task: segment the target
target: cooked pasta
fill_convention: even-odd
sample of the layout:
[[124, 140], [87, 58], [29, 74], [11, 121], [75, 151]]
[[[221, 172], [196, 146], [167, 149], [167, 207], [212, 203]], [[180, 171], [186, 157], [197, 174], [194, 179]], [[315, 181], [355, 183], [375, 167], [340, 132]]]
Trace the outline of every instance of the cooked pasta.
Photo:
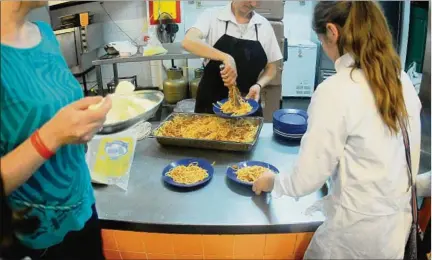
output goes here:
[[198, 163], [192, 163], [187, 166], [181, 165], [171, 169], [166, 175], [167, 176], [173, 179], [176, 183], [189, 185], [187, 184], [194, 184], [201, 181], [205, 179], [209, 176], [206, 170], [203, 169], [196, 164]]
[[243, 181], [243, 182], [252, 183], [256, 181], [264, 172], [269, 171], [269, 169], [261, 166], [250, 166], [246, 167], [238, 169], [234, 169], [237, 176], [237, 179]]
[[189, 116], [179, 115], [175, 115], [173, 119], [166, 122], [155, 132], [156, 136], [172, 137], [183, 138], [208, 140], [227, 141], [245, 143], [249, 143], [253, 142], [258, 130], [258, 126], [251, 122], [245, 119], [229, 119], [212, 116], [198, 115]]
[[240, 105], [239, 107], [235, 106], [234, 101], [230, 99], [228, 101], [223, 104], [218, 103], [222, 112], [225, 114], [230, 114], [234, 116], [240, 116], [248, 114], [252, 109], [252, 107], [249, 103], [242, 99], [240, 99]]
[[234, 116], [240, 116], [245, 115], [251, 111], [252, 110], [252, 106], [242, 98], [239, 98], [240, 106], [236, 107], [234, 100], [234, 94], [235, 90], [238, 94], [239, 93], [237, 87], [233, 87], [229, 89], [228, 101], [223, 104], [222, 104], [218, 102], [218, 106], [219, 105], [222, 112], [226, 114], [230, 114]]

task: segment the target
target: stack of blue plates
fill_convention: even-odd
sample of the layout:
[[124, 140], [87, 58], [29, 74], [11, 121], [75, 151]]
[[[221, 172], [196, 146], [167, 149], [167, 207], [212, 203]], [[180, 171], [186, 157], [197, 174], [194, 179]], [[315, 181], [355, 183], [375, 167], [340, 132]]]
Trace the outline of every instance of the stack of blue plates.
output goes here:
[[281, 109], [273, 112], [273, 128], [274, 134], [282, 138], [287, 139], [301, 139], [306, 131], [307, 127], [307, 123], [308, 117], [306, 111], [297, 109]]

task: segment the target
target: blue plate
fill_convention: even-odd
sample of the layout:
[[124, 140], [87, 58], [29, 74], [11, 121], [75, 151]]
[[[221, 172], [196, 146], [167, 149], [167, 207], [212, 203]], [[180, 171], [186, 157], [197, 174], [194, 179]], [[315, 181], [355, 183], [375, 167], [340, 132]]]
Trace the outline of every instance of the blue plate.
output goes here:
[[[162, 173], [162, 177], [165, 182], [176, 187], [187, 188], [198, 186], [207, 182], [212, 178], [214, 173], [214, 169], [212, 165], [207, 160], [194, 158], [190, 158], [188, 159], [184, 159], [174, 162], [173, 162], [166, 166]], [[166, 176], [167, 173], [172, 169], [178, 166], [182, 165], [187, 166], [192, 163], [197, 163], [197, 165], [207, 171], [207, 172], [209, 176], [203, 180], [199, 182], [192, 184], [183, 184], [175, 182], [171, 177]]]
[[282, 109], [275, 111], [273, 114], [273, 120], [283, 125], [292, 126], [302, 126], [307, 125], [307, 122], [308, 116], [306, 111], [298, 109]]
[[273, 131], [275, 135], [283, 139], [294, 140], [301, 140], [303, 136], [303, 134], [289, 134], [283, 133], [274, 128], [273, 127]]
[[226, 114], [221, 111], [220, 106], [228, 101], [228, 98], [226, 98], [213, 105], [213, 112], [217, 115], [223, 117], [231, 118], [242, 117], [248, 116], [254, 114], [258, 110], [260, 106], [258, 102], [252, 99], [246, 99], [244, 100], [252, 106], [252, 110], [248, 113], [244, 115], [239, 116], [235, 116], [231, 114]]
[[308, 116], [306, 111], [297, 109], [281, 109], [273, 112], [273, 122], [274, 128], [285, 134], [302, 134], [306, 133]]
[[248, 186], [252, 186], [254, 184], [242, 181], [238, 179], [237, 180], [236, 170], [232, 168], [237, 166], [237, 169], [246, 168], [244, 167], [253, 166], [261, 166], [267, 168], [278, 175], [279, 171], [275, 166], [264, 162], [256, 161], [244, 161], [246, 162], [241, 162], [237, 164], [235, 164], [228, 168], [226, 173], [227, 177], [236, 182], [240, 184]]

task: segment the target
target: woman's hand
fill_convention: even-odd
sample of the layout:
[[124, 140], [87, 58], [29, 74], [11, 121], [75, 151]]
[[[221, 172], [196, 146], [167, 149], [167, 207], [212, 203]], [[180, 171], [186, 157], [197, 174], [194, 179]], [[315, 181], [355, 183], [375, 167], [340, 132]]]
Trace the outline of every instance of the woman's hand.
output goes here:
[[222, 61], [224, 65], [224, 67], [221, 71], [221, 76], [225, 86], [227, 87], [231, 87], [236, 85], [237, 73], [236, 65], [235, 61], [231, 55], [226, 54], [225, 58]]
[[270, 192], [273, 190], [274, 184], [275, 174], [269, 171], [265, 172], [264, 172], [262, 176], [256, 180], [253, 184], [252, 190], [254, 191], [256, 195], [260, 195], [263, 192]]
[[246, 95], [246, 99], [253, 99], [258, 102], [260, 98], [260, 94], [261, 88], [259, 85], [256, 84], [252, 86], [249, 90], [249, 92], [247, 96]]
[[[108, 96], [104, 99], [101, 97], [86, 97], [71, 104], [63, 108], [49, 121], [41, 128], [39, 133], [46, 146], [54, 152], [60, 147], [67, 144], [77, 144], [86, 143], [91, 140], [96, 132], [102, 127], [108, 113], [112, 105], [111, 100]], [[101, 102], [102, 100], [103, 102], [100, 107], [93, 109], [87, 109], [92, 105], [96, 105]]]

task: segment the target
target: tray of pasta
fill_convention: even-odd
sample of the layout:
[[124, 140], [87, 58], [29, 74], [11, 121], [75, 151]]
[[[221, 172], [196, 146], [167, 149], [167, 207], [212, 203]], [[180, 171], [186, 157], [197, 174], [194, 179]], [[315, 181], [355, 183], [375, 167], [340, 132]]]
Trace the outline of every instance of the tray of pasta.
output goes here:
[[173, 113], [164, 120], [152, 133], [152, 137], [156, 138], [161, 145], [170, 145], [175, 146], [197, 148], [230, 151], [250, 151], [255, 145], [257, 141], [263, 125], [263, 118], [259, 117], [229, 118], [222, 118], [216, 115], [210, 114], [182, 113]]

